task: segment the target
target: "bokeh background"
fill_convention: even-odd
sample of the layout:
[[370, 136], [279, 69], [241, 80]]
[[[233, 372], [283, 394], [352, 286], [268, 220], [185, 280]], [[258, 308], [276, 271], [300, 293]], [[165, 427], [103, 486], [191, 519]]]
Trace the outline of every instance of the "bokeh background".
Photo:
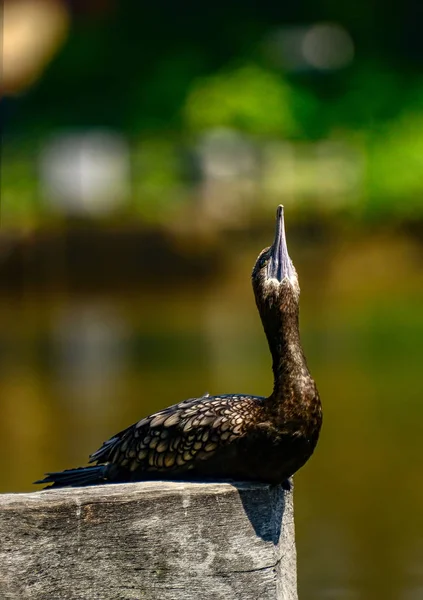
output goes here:
[[42, 472], [81, 465], [103, 440], [143, 416], [169, 404], [204, 393], [244, 392], [265, 395], [272, 389], [270, 360], [250, 287], [250, 273], [258, 252], [272, 241], [276, 205], [285, 204], [289, 247], [302, 284], [302, 337], [308, 361], [324, 401], [325, 423], [317, 454], [296, 477], [296, 512], [301, 600], [415, 600], [423, 598], [422, 367], [423, 339], [423, 3], [409, 0], [390, 5], [381, 0], [283, 2], [236, 0], [230, 2], [81, 0], [5, 0], [3, 19], [0, 280], [0, 492], [29, 491]]

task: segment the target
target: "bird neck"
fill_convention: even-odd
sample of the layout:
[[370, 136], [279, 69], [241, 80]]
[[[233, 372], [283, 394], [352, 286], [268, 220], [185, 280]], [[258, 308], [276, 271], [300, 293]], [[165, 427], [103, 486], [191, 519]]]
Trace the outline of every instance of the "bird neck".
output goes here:
[[272, 358], [272, 366], [274, 377], [274, 387], [272, 397], [277, 398], [286, 397], [295, 384], [300, 378], [309, 376], [309, 373], [300, 340], [298, 311], [286, 313], [280, 312], [272, 318], [263, 321], [264, 328]]

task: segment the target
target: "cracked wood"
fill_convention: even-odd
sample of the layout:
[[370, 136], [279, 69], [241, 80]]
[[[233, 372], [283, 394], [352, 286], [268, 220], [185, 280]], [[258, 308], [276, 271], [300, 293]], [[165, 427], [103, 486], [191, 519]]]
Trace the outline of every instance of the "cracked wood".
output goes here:
[[292, 492], [284, 492], [281, 487], [261, 484], [198, 483], [178, 482], [144, 482], [138, 483], [55, 490], [25, 494], [0, 495], [0, 597], [5, 600], [44, 599], [65, 600], [124, 600], [135, 599], [156, 600], [225, 599], [297, 600], [296, 583], [296, 564]]

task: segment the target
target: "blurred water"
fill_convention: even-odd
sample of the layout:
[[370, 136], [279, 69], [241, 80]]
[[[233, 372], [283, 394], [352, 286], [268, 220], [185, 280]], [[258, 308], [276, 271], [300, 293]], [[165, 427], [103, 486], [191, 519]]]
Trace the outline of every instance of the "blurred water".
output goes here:
[[[421, 310], [423, 291], [419, 253], [413, 245], [353, 244], [349, 248], [341, 247], [327, 254], [322, 268], [322, 255], [315, 252], [300, 257], [299, 271], [302, 284], [302, 336], [309, 365], [318, 383], [324, 405], [325, 423], [316, 455], [296, 477], [296, 520], [301, 600], [328, 599], [379, 600], [421, 598], [423, 546], [422, 415], [423, 314]], [[20, 298], [3, 296], [0, 300], [0, 456], [0, 492], [33, 490], [31, 482], [47, 471], [85, 464], [86, 458], [104, 439], [145, 415], [174, 402], [205, 393], [244, 392], [263, 395], [271, 391], [270, 360], [250, 289], [249, 276], [256, 250], [244, 250], [232, 271], [208, 284], [180, 288], [163, 287], [119, 295], [111, 293], [88, 295], [24, 293]]]

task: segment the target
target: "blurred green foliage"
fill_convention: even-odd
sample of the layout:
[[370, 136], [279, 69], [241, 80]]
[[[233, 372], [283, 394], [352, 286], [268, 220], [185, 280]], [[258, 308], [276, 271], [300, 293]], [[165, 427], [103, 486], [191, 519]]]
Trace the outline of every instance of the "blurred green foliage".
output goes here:
[[372, 209], [377, 212], [388, 208], [393, 215], [401, 215], [410, 218], [423, 216], [423, 204], [421, 195], [423, 190], [423, 113], [408, 112], [384, 126], [380, 132], [370, 139], [369, 150], [368, 187], [369, 195], [372, 199]]
[[274, 136], [291, 137], [299, 132], [300, 127], [295, 118], [293, 108], [293, 92], [291, 86], [281, 77], [256, 65], [251, 64], [243, 67], [214, 75], [195, 83], [187, 98], [185, 109], [187, 124], [195, 131], [200, 131], [215, 127], [230, 127], [248, 133], [264, 136]]
[[[279, 140], [312, 144], [324, 140], [340, 141], [360, 154], [362, 177], [356, 191], [356, 213], [368, 218], [375, 214], [416, 219], [422, 219], [423, 167], [423, 43], [417, 27], [423, 24], [423, 13], [413, 1], [387, 11], [382, 1], [354, 3], [354, 9], [326, 0], [290, 7], [276, 6], [274, 2], [263, 2], [258, 9], [253, 3], [236, 1], [227, 8], [215, 3], [202, 8], [194, 3], [159, 3], [147, 6], [131, 2], [105, 3], [115, 8], [98, 13], [95, 18], [76, 12], [67, 42], [49, 66], [40, 81], [22, 97], [10, 101], [14, 106], [7, 123], [7, 138], [13, 148], [23, 136], [34, 143], [21, 145], [19, 152], [4, 150], [2, 188], [9, 217], [41, 211], [34, 185], [37, 145], [52, 131], [61, 129], [107, 127], [121, 131], [129, 138], [133, 148], [133, 175], [137, 209], [147, 215], [158, 213], [163, 203], [176, 200], [189, 175], [180, 155], [189, 154], [202, 132], [223, 126], [265, 142]], [[266, 48], [266, 38], [284, 28], [318, 22], [335, 21], [345, 28], [355, 44], [355, 57], [351, 64], [337, 71], [311, 70], [287, 70], [275, 64]]]

